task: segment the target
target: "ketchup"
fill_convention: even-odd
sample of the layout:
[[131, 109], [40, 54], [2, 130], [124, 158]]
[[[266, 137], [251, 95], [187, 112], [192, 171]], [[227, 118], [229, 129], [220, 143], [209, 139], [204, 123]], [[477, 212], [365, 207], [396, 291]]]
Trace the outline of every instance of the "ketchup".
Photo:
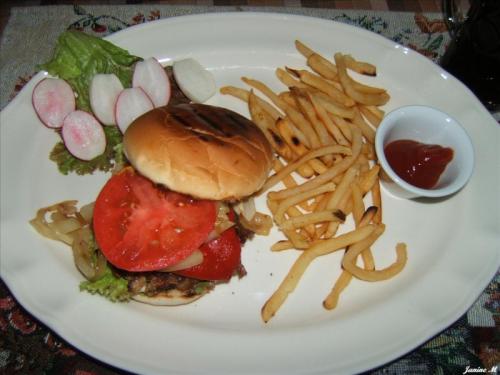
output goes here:
[[439, 145], [430, 145], [411, 140], [396, 140], [386, 145], [384, 150], [387, 161], [397, 175], [407, 182], [419, 188], [429, 189], [435, 186], [448, 164], [453, 158], [453, 150], [447, 147], [443, 147]]

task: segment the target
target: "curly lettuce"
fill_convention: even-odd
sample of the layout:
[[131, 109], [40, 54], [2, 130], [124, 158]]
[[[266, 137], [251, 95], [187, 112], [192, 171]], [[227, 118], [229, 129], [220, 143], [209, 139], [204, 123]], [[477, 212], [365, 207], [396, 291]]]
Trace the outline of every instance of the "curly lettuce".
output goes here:
[[85, 281], [80, 284], [80, 290], [88, 292], [92, 294], [98, 294], [108, 299], [113, 302], [122, 302], [129, 301], [131, 297], [128, 287], [128, 281], [125, 279], [113, 274], [112, 270], [111, 270], [108, 265], [103, 275], [98, 279], [94, 281]]

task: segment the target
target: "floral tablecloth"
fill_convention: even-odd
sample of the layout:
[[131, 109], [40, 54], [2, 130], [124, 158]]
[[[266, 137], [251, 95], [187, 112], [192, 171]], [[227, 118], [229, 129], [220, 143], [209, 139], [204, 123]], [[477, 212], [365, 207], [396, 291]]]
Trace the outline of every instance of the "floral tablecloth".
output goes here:
[[[450, 39], [440, 13], [425, 14], [302, 8], [274, 8], [179, 6], [157, 5], [131, 5], [127, 6], [58, 6], [14, 8], [2, 38], [0, 46], [0, 108], [4, 108], [34, 73], [36, 64], [49, 58], [57, 34], [68, 28], [75, 28], [95, 35], [104, 36], [132, 25], [178, 15], [220, 11], [265, 11], [294, 13], [329, 19], [368, 29], [416, 50], [436, 62], [443, 53]], [[497, 367], [500, 363], [500, 333], [498, 328], [500, 319], [500, 278], [498, 274], [467, 313], [446, 330], [405, 356], [369, 373], [375, 374], [462, 374], [467, 372], [498, 373]], [[126, 372], [111, 367], [85, 355], [72, 347], [29, 314], [16, 301], [4, 283], [0, 280], [0, 374], [73, 374], [77, 375], [122, 374]]]

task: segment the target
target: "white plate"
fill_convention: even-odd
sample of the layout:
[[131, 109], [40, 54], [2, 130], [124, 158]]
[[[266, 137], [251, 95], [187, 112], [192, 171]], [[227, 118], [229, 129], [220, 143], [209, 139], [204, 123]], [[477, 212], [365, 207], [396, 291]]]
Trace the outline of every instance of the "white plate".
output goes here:
[[[393, 261], [395, 242], [406, 241], [409, 248], [409, 263], [402, 274], [390, 281], [372, 284], [354, 281], [345, 292], [337, 309], [328, 313], [321, 304], [339, 273], [339, 253], [315, 262], [274, 319], [266, 325], [260, 321], [260, 307], [281, 281], [297, 254], [293, 252], [274, 254], [268, 248], [280, 235], [254, 240], [244, 248], [244, 262], [249, 276], [220, 287], [194, 304], [176, 308], [155, 308], [140, 304], [113, 304], [99, 297], [78, 292], [81, 277], [73, 265], [70, 251], [62, 245], [40, 237], [29, 227], [28, 222], [38, 208], [61, 200], [75, 198], [84, 203], [93, 200], [106, 178], [102, 175], [80, 177], [60, 175], [47, 157], [56, 139], [52, 132], [40, 125], [32, 109], [30, 98], [33, 85], [44, 76], [39, 73], [1, 114], [1, 275], [23, 306], [72, 344], [93, 356], [116, 366], [141, 373], [237, 374], [274, 373], [353, 373], [383, 364], [411, 350], [456, 320], [467, 310], [491, 279], [500, 264], [498, 200], [500, 128], [466, 88], [424, 57], [379, 36], [357, 28], [325, 20], [286, 15], [234, 13], [181, 17], [136, 26], [110, 36], [109, 40], [143, 57], [152, 55], [165, 62], [192, 55], [214, 73], [218, 86], [230, 84], [243, 86], [239, 78], [244, 75], [260, 79], [278, 90], [282, 89], [273, 74], [277, 66], [303, 67], [305, 60], [294, 50], [294, 39], [299, 39], [329, 57], [338, 50], [377, 64], [379, 75], [369, 82], [386, 87], [393, 96], [386, 110], [409, 104], [432, 105], [455, 116], [469, 132], [476, 150], [476, 169], [467, 187], [449, 199], [430, 203], [394, 199], [384, 193], [384, 212], [387, 231], [374, 249], [378, 264], [383, 267]], [[210, 103], [226, 106], [247, 114], [245, 106], [234, 98], [217, 95]]]

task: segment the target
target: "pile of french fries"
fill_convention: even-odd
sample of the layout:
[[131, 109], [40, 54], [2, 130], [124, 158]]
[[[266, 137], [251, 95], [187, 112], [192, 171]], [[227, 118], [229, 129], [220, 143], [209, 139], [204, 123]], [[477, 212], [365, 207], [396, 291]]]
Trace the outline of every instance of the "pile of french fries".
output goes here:
[[[288, 89], [276, 94], [263, 82], [245, 77], [241, 80], [251, 87], [247, 90], [229, 85], [220, 89], [221, 93], [231, 95], [247, 102], [253, 122], [259, 126], [273, 147], [277, 156], [274, 163], [275, 173], [267, 180], [260, 194], [267, 192], [267, 202], [275, 223], [286, 238], [272, 245], [271, 251], [299, 250], [300, 254], [284, 279], [262, 308], [261, 313], [264, 323], [269, 321], [295, 289], [308, 266], [317, 258], [344, 249], [341, 274], [322, 303], [327, 310], [335, 308], [342, 292], [354, 277], [366, 281], [386, 280], [398, 274], [405, 266], [407, 259], [406, 244], [396, 244], [396, 261], [387, 268], [377, 270], [370, 247], [384, 232], [379, 176], [380, 167], [377, 163], [374, 147], [375, 130], [385, 114], [381, 107], [391, 98], [385, 89], [366, 85], [354, 79], [349, 71], [368, 76], [376, 76], [376, 66], [359, 61], [348, 55], [335, 53], [333, 62], [296, 40], [295, 47], [305, 57], [308, 68], [300, 69], [286, 67], [276, 69], [276, 76]], [[351, 213], [356, 228], [340, 234], [339, 229]], [[281, 181], [285, 188], [271, 192]], [[365, 200], [371, 200], [371, 205], [365, 208]], [[358, 265], [358, 258], [362, 258], [362, 266]]]

